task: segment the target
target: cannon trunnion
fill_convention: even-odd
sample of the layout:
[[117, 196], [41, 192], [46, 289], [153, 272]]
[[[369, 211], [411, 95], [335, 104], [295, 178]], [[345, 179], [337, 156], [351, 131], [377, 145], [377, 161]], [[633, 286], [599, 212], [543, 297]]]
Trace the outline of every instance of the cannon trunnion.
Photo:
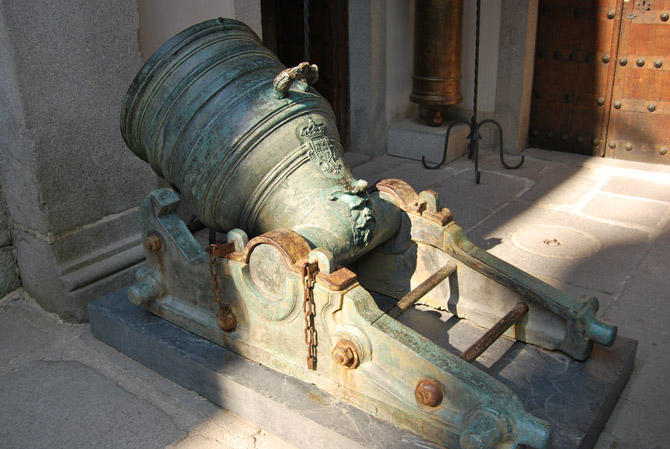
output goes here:
[[[447, 448], [481, 448], [548, 447], [552, 431], [547, 423], [528, 414], [514, 392], [468, 362], [496, 338], [505, 335], [584, 360], [594, 344], [612, 345], [617, 328], [596, 318], [598, 302], [594, 297], [572, 298], [471, 244], [433, 190], [418, 193], [400, 179], [384, 180], [373, 186], [354, 178], [345, 164], [330, 105], [310, 87], [319, 74], [316, 67], [306, 63], [287, 70], [245, 24], [230, 19], [217, 19], [193, 26], [171, 39], [147, 61], [128, 91], [121, 116], [121, 131], [128, 146], [174, 187], [152, 192], [138, 208], [148, 259], [128, 293], [131, 301], [174, 323], [257, 362], [312, 383], [347, 402]], [[491, 329], [488, 337], [460, 356], [446, 351], [399, 322], [396, 318], [418, 301]], [[208, 227], [224, 235], [226, 240], [202, 247], [176, 212], [181, 200]], [[390, 313], [381, 311], [369, 291], [379, 292], [400, 300]]]

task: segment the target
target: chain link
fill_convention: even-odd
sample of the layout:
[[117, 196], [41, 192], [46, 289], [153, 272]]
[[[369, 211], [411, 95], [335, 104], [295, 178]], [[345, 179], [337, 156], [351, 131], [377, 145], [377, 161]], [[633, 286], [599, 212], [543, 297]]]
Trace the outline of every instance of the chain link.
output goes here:
[[316, 370], [316, 333], [314, 325], [314, 313], [315, 315], [313, 294], [314, 280], [316, 271], [311, 269], [309, 262], [302, 265], [302, 279], [304, 295], [303, 305], [303, 309], [305, 317], [305, 342], [308, 347], [307, 364], [309, 370]]
[[207, 249], [209, 256], [209, 268], [212, 281], [212, 286], [213, 298], [218, 307], [216, 318], [217, 324], [224, 330], [229, 331], [235, 329], [237, 324], [237, 320], [229, 304], [224, 303], [222, 294], [218, 282], [218, 265], [216, 259], [215, 252], [216, 244], [211, 244]]

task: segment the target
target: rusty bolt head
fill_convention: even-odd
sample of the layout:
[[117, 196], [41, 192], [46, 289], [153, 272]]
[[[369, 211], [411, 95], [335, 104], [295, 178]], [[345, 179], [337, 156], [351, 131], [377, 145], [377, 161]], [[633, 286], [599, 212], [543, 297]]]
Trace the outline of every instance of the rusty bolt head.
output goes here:
[[332, 352], [333, 360], [339, 365], [343, 366], [347, 368], [355, 368], [358, 364], [359, 359], [359, 355], [356, 347], [351, 341], [345, 340], [340, 340], [335, 346]]
[[608, 10], [607, 14], [607, 18], [611, 20], [612, 19], [614, 19], [615, 15], [615, 11], [613, 10]]
[[642, 58], [638, 58], [636, 61], [636, 65], [639, 67], [643, 67], [645, 63], [645, 60]]
[[660, 16], [661, 21], [665, 22], [668, 21], [669, 17], [670, 17], [669, 14], [664, 12]]
[[614, 105], [613, 103], [615, 109], [619, 109], [623, 106], [622, 105], [621, 101], [618, 101], [618, 100], [614, 102]]
[[554, 132], [552, 131], [548, 131], [546, 134], [547, 139], [552, 139], [554, 135]]
[[431, 379], [423, 379], [416, 385], [415, 394], [417, 401], [421, 404], [430, 407], [436, 407], [441, 404], [443, 397], [443, 393], [440, 385], [435, 381]]
[[226, 331], [231, 331], [235, 329], [237, 325], [237, 321], [236, 317], [230, 308], [226, 309], [220, 307], [216, 314], [216, 321], [220, 328]]
[[561, 140], [566, 141], [568, 140], [569, 136], [567, 133], [563, 133], [561, 136]]
[[654, 67], [657, 68], [661, 68], [663, 64], [663, 61], [660, 59], [658, 59], [654, 61]]
[[626, 143], [624, 146], [624, 149], [627, 151], [632, 151], [633, 147], [634, 146], [630, 143]]
[[647, 106], [648, 111], [650, 112], [654, 112], [656, 109], [656, 105], [652, 103]]
[[602, 97], [598, 97], [597, 102], [598, 106], [603, 106], [605, 102], [605, 99]]
[[610, 59], [610, 56], [606, 54], [604, 55], [603, 55], [601, 59], [603, 63], [609, 63]]
[[620, 57], [619, 63], [621, 66], [625, 66], [627, 63], [627, 58], [623, 57], [621, 59]]
[[576, 141], [577, 143], [582, 144], [584, 141], [584, 137], [582, 136], [577, 136]]
[[596, 147], [600, 145], [600, 141], [599, 138], [594, 138], [592, 141], [592, 145]]
[[147, 237], [144, 243], [145, 248], [153, 252], [160, 250], [162, 246], [161, 240], [159, 236], [155, 234], [152, 234]]
[[665, 147], [660, 147], [658, 151], [660, 155], [664, 156], [667, 152], [667, 148]]
[[611, 149], [615, 149], [617, 145], [616, 141], [609, 141], [608, 143], [608, 147]]

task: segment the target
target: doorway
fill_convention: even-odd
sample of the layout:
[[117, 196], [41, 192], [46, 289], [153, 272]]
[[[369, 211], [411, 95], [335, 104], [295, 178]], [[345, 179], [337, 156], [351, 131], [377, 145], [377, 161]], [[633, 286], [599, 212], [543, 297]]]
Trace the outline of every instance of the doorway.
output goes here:
[[[331, 105], [335, 113], [341, 142], [346, 152], [349, 148], [349, 74], [348, 33], [348, 1], [308, 0], [310, 62], [319, 66], [319, 79], [313, 86]], [[277, 55], [281, 62], [288, 67], [292, 67], [304, 61], [303, 2], [294, 0], [261, 0], [261, 7], [264, 44]]]
[[670, 40], [670, 0], [595, 0], [589, 3], [577, 0], [540, 0], [536, 46], [535, 66], [529, 137], [529, 145], [546, 149], [652, 163], [669, 164], [670, 128], [670, 48], [667, 44]]

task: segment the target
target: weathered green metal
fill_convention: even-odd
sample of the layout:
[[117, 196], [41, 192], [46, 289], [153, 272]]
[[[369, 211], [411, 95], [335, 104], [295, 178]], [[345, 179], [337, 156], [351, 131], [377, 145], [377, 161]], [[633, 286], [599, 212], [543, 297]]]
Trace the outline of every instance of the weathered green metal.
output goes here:
[[450, 260], [457, 262], [457, 275], [428, 293], [421, 301], [427, 305], [449, 311], [460, 318], [465, 318], [482, 327], [490, 328], [519, 301], [527, 302], [530, 308], [526, 317], [510, 330], [509, 335], [519, 340], [549, 349], [558, 349], [578, 360], [586, 360], [594, 342], [607, 346], [613, 345], [617, 332], [617, 327], [597, 318], [598, 300], [590, 296], [574, 298], [481, 249], [468, 240], [461, 228], [452, 221], [450, 212], [442, 209], [444, 220], [431, 219], [440, 209], [437, 194], [429, 190], [419, 195], [401, 180], [385, 180], [376, 185], [387, 199], [405, 211], [402, 227], [398, 234], [356, 264], [360, 281], [365, 287], [399, 299], [409, 291], [412, 285], [417, 285]]
[[[151, 194], [139, 207], [143, 233], [159, 235], [162, 242], [161, 250], [147, 252], [147, 265], [142, 274], [160, 280], [157, 289], [163, 294], [157, 299], [151, 290], [147, 302], [137, 297], [146, 290], [134, 287], [131, 294], [136, 302], [145, 303], [148, 309], [176, 324], [274, 369], [315, 384], [326, 391], [381, 418], [417, 433], [430, 441], [449, 448], [513, 448], [520, 444], [538, 448], [547, 448], [552, 432], [547, 423], [526, 413], [518, 397], [507, 387], [455, 355], [439, 347], [379, 309], [371, 296], [356, 280], [355, 275], [345, 268], [337, 268], [324, 249], [307, 250], [270, 243], [247, 242], [242, 230], [232, 230], [231, 241], [236, 241], [236, 252], [219, 259], [219, 283], [239, 322], [234, 332], [225, 332], [218, 327], [214, 317], [217, 307], [211, 296], [207, 255], [176, 214], [179, 197], [170, 190], [162, 189]], [[302, 319], [302, 291], [299, 267], [303, 260], [316, 260], [319, 266], [314, 292], [316, 332], [319, 340], [316, 370], [309, 370], [305, 363], [304, 323]], [[280, 296], [268, 297], [251, 275], [255, 264], [264, 264], [263, 260], [254, 260], [250, 254], [262, 249], [266, 258], [274, 251], [278, 262], [274, 268], [283, 272]], [[416, 387], [427, 379], [436, 383], [444, 394], [436, 406], [423, 405], [416, 396]], [[345, 366], [333, 353], [343, 341], [355, 348], [357, 363]], [[384, 201], [376, 194], [372, 194], [376, 201]]]
[[[351, 260], [394, 234], [399, 226], [399, 215], [395, 209], [377, 210], [369, 201], [366, 181], [354, 179], [345, 163], [332, 109], [325, 99], [308, 86], [319, 77], [316, 66], [305, 63], [287, 70], [246, 25], [232, 19], [217, 19], [198, 24], [175, 36], [150, 57], [133, 82], [125, 98], [121, 115], [121, 132], [129, 148], [147, 162], [180, 193], [197, 217], [208, 227], [219, 230], [241, 228], [251, 235], [257, 235], [282, 227], [296, 230], [315, 247], [327, 247], [340, 262]], [[378, 221], [385, 224], [377, 230]]]
[[[222, 18], [191, 27], [165, 44], [145, 65], [128, 91], [122, 114], [122, 133], [129, 147], [169, 181], [191, 210], [208, 226], [227, 233], [226, 251], [213, 252], [215, 269], [210, 272], [210, 258], [176, 213], [181, 198], [170, 189], [156, 190], [138, 208], [147, 260], [129, 291], [129, 300], [187, 329], [265, 365], [314, 384], [344, 400], [438, 444], [453, 448], [514, 448], [521, 444], [546, 449], [552, 433], [546, 423], [527, 414], [515, 393], [475, 367], [424, 338], [378, 308], [367, 288], [400, 299], [416, 286], [429, 279], [407, 302], [422, 293], [424, 303], [448, 311], [488, 328], [521, 299], [529, 305], [528, 313], [506, 333], [512, 337], [550, 349], [559, 349], [577, 359], [587, 358], [594, 341], [609, 346], [614, 340], [617, 328], [594, 317], [599, 303], [595, 298], [574, 299], [471, 244], [454, 221], [450, 211], [441, 207], [435, 191], [417, 192], [400, 180], [382, 180], [369, 195], [364, 181], [354, 179], [345, 165], [330, 106], [307, 84], [317, 76], [315, 67], [306, 63], [286, 70], [243, 23]], [[306, 362], [303, 266], [318, 267], [312, 291], [316, 340], [316, 364], [309, 370]], [[223, 330], [215, 318], [220, 307], [211, 294], [215, 284], [237, 322]], [[446, 265], [439, 279], [433, 274]]]

